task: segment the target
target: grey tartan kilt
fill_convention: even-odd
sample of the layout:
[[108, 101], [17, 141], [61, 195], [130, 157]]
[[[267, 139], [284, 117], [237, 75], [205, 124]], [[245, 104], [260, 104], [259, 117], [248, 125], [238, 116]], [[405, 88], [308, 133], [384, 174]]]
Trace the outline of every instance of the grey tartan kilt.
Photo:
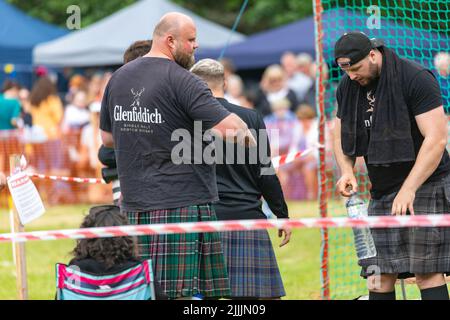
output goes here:
[[[371, 229], [377, 251], [376, 257], [358, 261], [362, 268], [361, 276], [366, 277], [374, 273], [399, 274], [399, 278], [411, 277], [416, 273], [445, 273], [450, 274], [450, 227], [416, 227], [412, 228], [377, 228]], [[430, 182], [423, 185], [417, 190], [413, 206], [415, 215], [446, 214], [450, 213], [450, 174], [435, 182]], [[398, 192], [394, 192], [375, 200], [370, 201], [368, 210], [369, 216], [383, 216], [391, 214], [392, 204]]]

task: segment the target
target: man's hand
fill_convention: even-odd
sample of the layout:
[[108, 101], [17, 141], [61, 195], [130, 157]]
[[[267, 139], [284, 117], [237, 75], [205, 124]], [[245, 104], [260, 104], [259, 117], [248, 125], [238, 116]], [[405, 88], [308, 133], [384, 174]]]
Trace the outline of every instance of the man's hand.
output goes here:
[[279, 246], [280, 247], [284, 246], [285, 245], [290, 241], [291, 233], [292, 233], [291, 228], [287, 227], [283, 227], [285, 228], [280, 228], [278, 232], [278, 236], [281, 238], [283, 235], [284, 232], [284, 238]]
[[[352, 194], [357, 192], [357, 187], [358, 187], [356, 178], [354, 174], [352, 173], [345, 173], [347, 174], [343, 174], [336, 184], [338, 190], [341, 195], [345, 197], [350, 197]], [[351, 188], [351, 191], [348, 191], [349, 188]]]
[[251, 131], [247, 129], [243, 137], [243, 143], [241, 143], [247, 147], [255, 147], [257, 146], [257, 142], [255, 138], [251, 132]]
[[0, 172], [0, 192], [6, 185], [6, 178], [4, 174]]
[[411, 213], [409, 214], [414, 215], [413, 203], [414, 203], [415, 196], [415, 192], [411, 190], [402, 187], [396, 196], [393, 202], [391, 213], [393, 215], [406, 215], [407, 209]]
[[[236, 143], [242, 145], [246, 147], [256, 147], [257, 143], [255, 137], [254, 137], [249, 129], [240, 129], [236, 131], [238, 132], [227, 131], [227, 135], [233, 139], [235, 144]], [[226, 139], [230, 141], [230, 138]]]

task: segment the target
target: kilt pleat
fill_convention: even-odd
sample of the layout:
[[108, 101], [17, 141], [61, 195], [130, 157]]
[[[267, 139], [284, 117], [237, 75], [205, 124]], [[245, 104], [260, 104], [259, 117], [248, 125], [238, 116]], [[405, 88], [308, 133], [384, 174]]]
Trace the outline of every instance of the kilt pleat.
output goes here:
[[[368, 268], [373, 272], [385, 273], [389, 274], [398, 273], [400, 278], [410, 277], [417, 273], [445, 273], [450, 274], [450, 227], [414, 227], [412, 228], [375, 228], [371, 230], [377, 251], [376, 257], [359, 261], [362, 268], [361, 276], [366, 277], [370, 275]], [[415, 215], [446, 214], [450, 213], [450, 175], [438, 181], [426, 183], [417, 190], [413, 206]], [[372, 199], [369, 205], [369, 216], [391, 215], [392, 204], [397, 193], [393, 193], [376, 200]]]
[[250, 230], [246, 231], [220, 232], [229, 277], [232, 297], [272, 298], [277, 298], [285, 296], [285, 291], [270, 238], [267, 230]]
[[[152, 259], [155, 277], [161, 286], [163, 291], [172, 299], [191, 296], [200, 294], [206, 297], [217, 298], [229, 295], [229, 283], [219, 233], [192, 233], [138, 236], [138, 247], [139, 257], [143, 259]], [[146, 224], [172, 223], [210, 221], [217, 221], [212, 205], [196, 205], [188, 207], [140, 212], [126, 212], [131, 224], [141, 225]]]

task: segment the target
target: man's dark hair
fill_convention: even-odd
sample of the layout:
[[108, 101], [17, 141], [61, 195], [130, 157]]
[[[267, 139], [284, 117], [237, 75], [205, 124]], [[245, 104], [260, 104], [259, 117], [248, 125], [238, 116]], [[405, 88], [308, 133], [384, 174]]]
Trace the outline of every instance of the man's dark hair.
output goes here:
[[152, 40], [139, 40], [130, 45], [125, 52], [123, 58], [124, 64], [125, 64], [131, 61], [148, 53], [150, 50], [152, 46]]
[[[78, 240], [75, 248], [72, 253], [75, 260], [87, 259], [90, 258], [102, 263], [108, 268], [125, 262], [131, 259], [135, 260], [135, 243], [132, 237], [114, 237], [110, 238], [102, 238], [82, 239]], [[104, 227], [128, 225], [129, 223], [125, 214], [121, 213], [119, 207], [112, 205], [104, 205], [92, 207], [82, 223], [80, 228]]]

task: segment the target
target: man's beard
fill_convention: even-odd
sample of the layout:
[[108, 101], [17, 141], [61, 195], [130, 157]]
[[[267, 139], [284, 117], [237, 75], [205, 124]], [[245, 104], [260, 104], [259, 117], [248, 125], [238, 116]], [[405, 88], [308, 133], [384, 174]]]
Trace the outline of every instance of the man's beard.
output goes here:
[[365, 79], [365, 83], [360, 85], [365, 87], [370, 85], [375, 79], [379, 78], [380, 74], [380, 70], [377, 64], [369, 62], [369, 72], [370, 76], [369, 77]]
[[188, 70], [195, 64], [195, 59], [194, 54], [189, 55], [184, 53], [180, 50], [176, 50], [174, 53], [174, 58], [176, 63], [182, 67]]

